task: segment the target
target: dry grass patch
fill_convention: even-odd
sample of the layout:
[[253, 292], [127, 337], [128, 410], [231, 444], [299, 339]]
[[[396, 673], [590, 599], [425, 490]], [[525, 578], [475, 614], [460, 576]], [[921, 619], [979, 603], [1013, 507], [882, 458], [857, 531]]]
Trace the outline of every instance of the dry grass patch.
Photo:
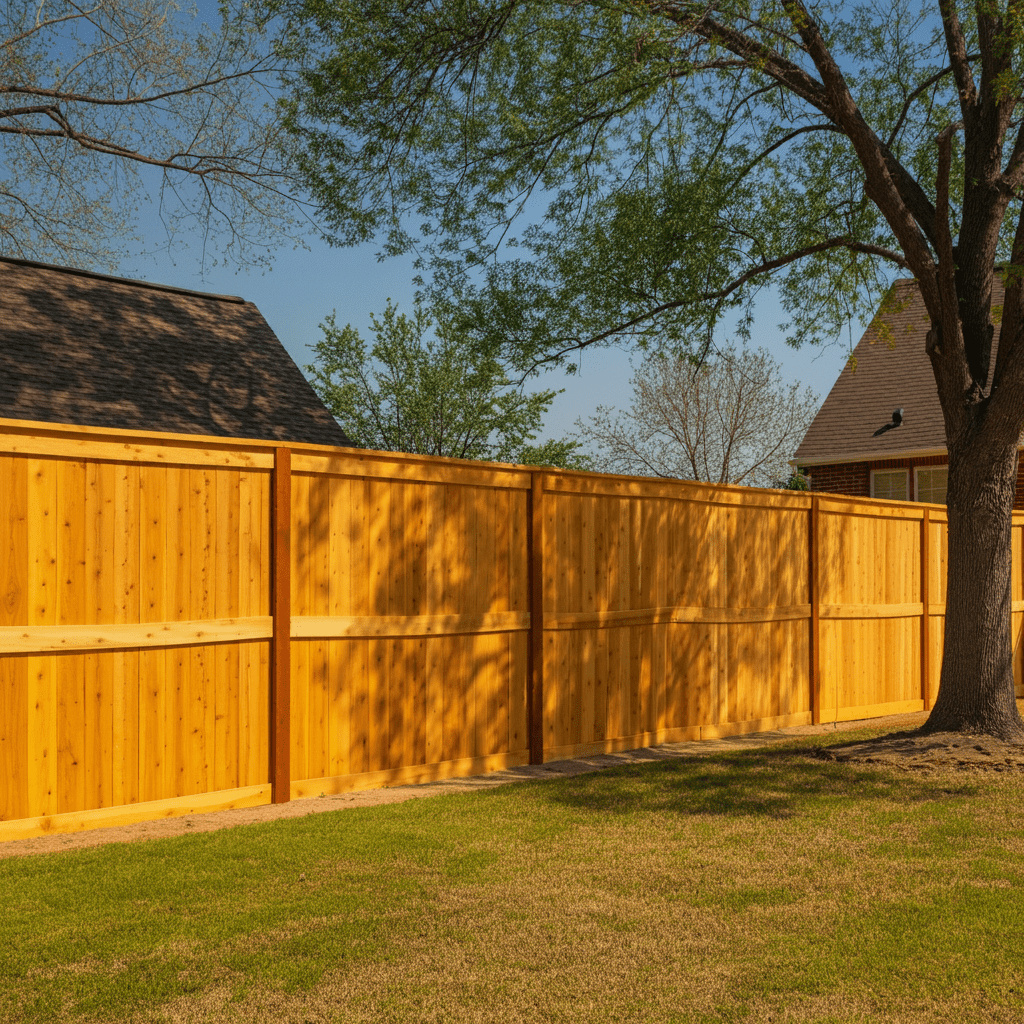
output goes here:
[[1024, 1015], [1024, 829], [1019, 822], [1022, 776], [908, 772], [812, 759], [803, 744], [619, 768], [597, 774], [120, 847], [0, 863], [0, 894], [15, 908], [0, 925], [0, 1019], [151, 1022], [381, 1022], [439, 1024], [555, 1022], [1006, 1021]]

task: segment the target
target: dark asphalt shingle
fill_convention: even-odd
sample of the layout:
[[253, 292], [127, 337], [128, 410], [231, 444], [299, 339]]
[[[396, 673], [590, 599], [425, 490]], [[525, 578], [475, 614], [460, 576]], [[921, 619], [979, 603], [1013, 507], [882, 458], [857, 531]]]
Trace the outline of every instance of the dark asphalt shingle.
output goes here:
[[[891, 301], [883, 306], [853, 351], [854, 366], [845, 366], [811, 425], [795, 455], [796, 464], [861, 461], [896, 458], [915, 453], [946, 451], [943, 419], [932, 368], [925, 347], [930, 322], [919, 290], [913, 280], [896, 281]], [[875, 438], [872, 433], [890, 420], [894, 410], [902, 407], [905, 413], [902, 425]], [[993, 289], [993, 307], [1000, 307], [1004, 300], [1004, 289], [997, 277]], [[994, 366], [999, 334], [999, 317], [994, 315], [995, 331]]]
[[253, 303], [235, 297], [210, 295], [24, 261], [0, 258], [0, 417], [67, 424], [347, 446], [351, 444]]

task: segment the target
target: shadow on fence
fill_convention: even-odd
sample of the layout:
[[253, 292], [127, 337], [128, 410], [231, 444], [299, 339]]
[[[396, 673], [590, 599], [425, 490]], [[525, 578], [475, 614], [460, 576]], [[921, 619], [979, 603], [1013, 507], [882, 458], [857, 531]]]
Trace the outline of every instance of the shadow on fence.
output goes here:
[[[466, 774], [587, 753], [924, 709], [938, 690], [944, 608], [945, 512], [937, 506], [551, 471], [310, 446], [67, 428], [5, 421], [0, 430], [0, 838]], [[1014, 573], [1014, 635], [1020, 638], [1024, 593]], [[1021, 558], [1022, 519], [1014, 519], [1014, 554]]]

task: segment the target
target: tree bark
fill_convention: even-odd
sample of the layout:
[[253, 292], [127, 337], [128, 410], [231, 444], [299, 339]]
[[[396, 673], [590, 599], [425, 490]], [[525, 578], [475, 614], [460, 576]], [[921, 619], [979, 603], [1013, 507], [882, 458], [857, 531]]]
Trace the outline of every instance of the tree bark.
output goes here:
[[984, 427], [970, 440], [949, 445], [947, 594], [943, 658], [939, 694], [922, 733], [949, 732], [991, 735], [1012, 742], [1024, 743], [1024, 726], [1015, 701], [1011, 620], [1012, 581], [1011, 528], [1017, 469], [1017, 445], [983, 444]]

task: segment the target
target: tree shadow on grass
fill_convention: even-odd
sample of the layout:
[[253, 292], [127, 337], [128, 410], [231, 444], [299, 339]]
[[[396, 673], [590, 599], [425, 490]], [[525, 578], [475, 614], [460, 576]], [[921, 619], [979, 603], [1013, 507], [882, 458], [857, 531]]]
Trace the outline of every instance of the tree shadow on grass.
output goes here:
[[687, 757], [628, 765], [545, 784], [545, 798], [548, 802], [605, 814], [668, 813], [686, 815], [748, 816], [782, 820], [849, 800], [915, 804], [976, 796], [981, 788], [974, 780], [959, 780], [868, 765], [839, 763], [818, 759], [815, 746], [802, 745], [725, 752], [705, 757]]

